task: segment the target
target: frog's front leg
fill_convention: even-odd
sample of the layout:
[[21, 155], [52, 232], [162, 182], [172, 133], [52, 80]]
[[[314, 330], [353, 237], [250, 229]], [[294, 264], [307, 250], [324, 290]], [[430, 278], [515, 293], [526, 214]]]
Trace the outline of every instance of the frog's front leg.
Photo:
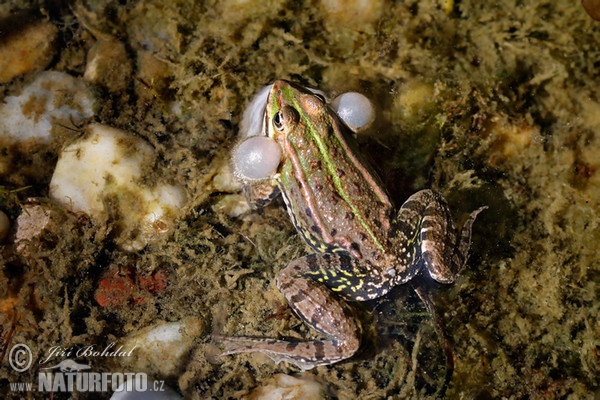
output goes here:
[[218, 341], [228, 344], [242, 344], [225, 352], [221, 356], [245, 352], [264, 352], [276, 361], [287, 361], [303, 369], [309, 369], [319, 365], [331, 364], [351, 357], [360, 347], [361, 327], [344, 298], [352, 300], [362, 298], [369, 285], [375, 285], [379, 278], [371, 270], [369, 265], [344, 252], [312, 254], [293, 261], [277, 275], [277, 286], [284, 296], [290, 306], [309, 326], [323, 334], [326, 338], [321, 340], [294, 342], [263, 338], [215, 337]]

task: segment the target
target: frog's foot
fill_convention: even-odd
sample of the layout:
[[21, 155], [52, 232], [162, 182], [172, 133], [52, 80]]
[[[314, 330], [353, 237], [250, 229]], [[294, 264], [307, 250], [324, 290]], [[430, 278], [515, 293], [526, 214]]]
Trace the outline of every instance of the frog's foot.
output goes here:
[[[426, 267], [431, 277], [441, 283], [452, 283], [463, 270], [467, 260], [471, 241], [472, 226], [478, 214], [488, 207], [481, 207], [470, 214], [461, 231], [458, 238], [456, 234], [456, 229], [450, 217], [444, 221], [440, 219], [440, 215], [430, 209], [442, 206], [448, 207], [445, 202], [442, 204], [433, 204], [426, 210], [426, 214], [423, 220], [421, 234], [421, 246], [422, 256], [425, 262]], [[446, 241], [440, 243], [440, 239]]]
[[266, 354], [277, 364], [283, 360], [303, 370], [309, 370], [320, 365], [325, 365], [337, 362], [344, 358], [336, 359], [331, 356], [333, 354], [339, 354], [339, 349], [334, 340], [326, 340], [302, 342], [295, 342], [266, 338], [244, 337], [230, 337], [217, 335], [213, 335], [212, 338], [214, 342], [224, 345], [227, 350], [217, 355], [216, 358], [242, 353], [258, 352]]
[[454, 369], [454, 355], [450, 341], [446, 333], [443, 328], [438, 312], [436, 311], [432, 300], [426, 290], [414, 281], [412, 281], [411, 285], [425, 305], [433, 320], [434, 327], [445, 355], [446, 363], [446, 369], [443, 381], [434, 398], [444, 398], [445, 393], [450, 383]]
[[464, 224], [461, 230], [460, 239], [457, 243], [457, 246], [454, 252], [452, 261], [453, 265], [457, 266], [456, 275], [460, 274], [464, 268], [465, 265], [468, 258], [468, 253], [470, 246], [471, 242], [472, 226], [475, 220], [479, 213], [487, 209], [487, 206], [483, 206], [473, 211], [472, 211]]

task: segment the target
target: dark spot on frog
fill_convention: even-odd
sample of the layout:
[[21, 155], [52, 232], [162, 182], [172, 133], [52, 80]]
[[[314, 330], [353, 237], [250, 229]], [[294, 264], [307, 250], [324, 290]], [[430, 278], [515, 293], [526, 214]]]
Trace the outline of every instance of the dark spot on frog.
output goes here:
[[289, 342], [286, 346], [286, 350], [291, 351], [296, 350], [294, 349], [298, 346], [299, 342]]
[[[318, 269], [319, 267], [317, 261], [317, 257], [313, 255], [310, 255], [305, 258], [309, 271], [314, 271]], [[298, 265], [299, 269], [301, 268]]]
[[313, 326], [317, 325], [321, 322], [322, 318], [322, 314], [319, 312], [315, 310], [311, 316], [310, 321]]
[[303, 292], [298, 292], [300, 293], [297, 293], [292, 296], [291, 295], [290, 302], [292, 304], [297, 304], [304, 300], [305, 298], [305, 296]]
[[317, 234], [317, 235], [321, 235], [322, 231], [321, 230], [318, 226], [314, 225], [312, 225], [311, 228], [311, 230]]
[[331, 229], [330, 234], [331, 236], [335, 236], [337, 234], [337, 230], [335, 229]]
[[290, 281], [280, 284], [280, 286], [279, 287], [281, 291], [283, 291], [287, 289], [293, 285], [293, 280], [288, 280]]
[[317, 192], [321, 192], [323, 189], [323, 185], [319, 184], [318, 183], [315, 187], [315, 189]]
[[345, 219], [350, 220], [354, 220], [355, 215], [354, 214], [353, 212], [347, 212], [345, 216]]
[[317, 341], [314, 343], [315, 351], [314, 358], [317, 360], [321, 360], [325, 358], [324, 343], [321, 341]]
[[308, 218], [312, 218], [312, 212], [310, 208], [308, 207], [305, 208], [305, 213]]

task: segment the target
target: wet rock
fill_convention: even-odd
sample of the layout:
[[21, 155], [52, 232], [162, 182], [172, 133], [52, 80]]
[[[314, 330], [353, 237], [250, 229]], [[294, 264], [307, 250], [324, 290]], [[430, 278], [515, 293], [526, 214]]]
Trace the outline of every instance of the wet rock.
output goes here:
[[161, 182], [150, 185], [144, 183], [153, 168], [155, 153], [152, 147], [142, 139], [126, 132], [105, 125], [93, 124], [88, 127], [86, 136], [64, 149], [60, 156], [50, 183], [49, 194], [50, 198], [74, 211], [84, 212], [99, 221], [106, 221], [109, 217], [114, 221], [119, 233], [116, 244], [128, 251], [139, 251], [149, 243], [166, 234], [174, 225], [175, 219], [179, 217], [186, 198], [184, 190], [180, 187]]
[[131, 79], [132, 67], [124, 44], [113, 37], [102, 37], [88, 50], [84, 79], [105, 88], [109, 91], [115, 93], [124, 91], [127, 87]]
[[277, 374], [256, 389], [250, 394], [249, 399], [254, 400], [274, 400], [297, 399], [326, 399], [327, 397], [323, 386], [310, 375], [293, 376], [284, 374]]
[[127, 337], [123, 342], [123, 349], [133, 349], [131, 357], [124, 357], [122, 361], [130, 370], [143, 371], [158, 377], [173, 377], [179, 375], [185, 370], [186, 358], [193, 347], [195, 339], [202, 334], [205, 328], [203, 322], [198, 318], [188, 318], [177, 322], [161, 323], [143, 329]]
[[9, 82], [15, 78], [31, 72], [45, 69], [49, 64], [56, 53], [56, 42], [58, 34], [58, 28], [46, 20], [35, 19], [26, 15], [17, 15], [0, 21], [0, 55], [0, 84]]

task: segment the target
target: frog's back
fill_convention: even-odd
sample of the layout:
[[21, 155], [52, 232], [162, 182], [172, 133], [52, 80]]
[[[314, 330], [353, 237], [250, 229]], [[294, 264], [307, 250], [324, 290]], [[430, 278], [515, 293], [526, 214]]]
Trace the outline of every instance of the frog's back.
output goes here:
[[[296, 132], [287, 136], [284, 152], [289, 153], [282, 166], [279, 181], [280, 188], [293, 221], [299, 231], [311, 246], [320, 252], [346, 250], [358, 258], [365, 256], [371, 259], [384, 250], [387, 235], [390, 229], [390, 216], [392, 205], [378, 178], [359, 157], [354, 150], [355, 144], [346, 127], [328, 107], [321, 115], [300, 119]], [[327, 126], [327, 130], [315, 129], [315, 120], [321, 126]], [[330, 121], [321, 121], [327, 117]]]

